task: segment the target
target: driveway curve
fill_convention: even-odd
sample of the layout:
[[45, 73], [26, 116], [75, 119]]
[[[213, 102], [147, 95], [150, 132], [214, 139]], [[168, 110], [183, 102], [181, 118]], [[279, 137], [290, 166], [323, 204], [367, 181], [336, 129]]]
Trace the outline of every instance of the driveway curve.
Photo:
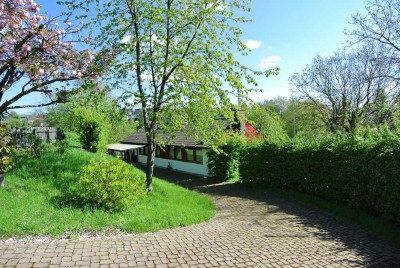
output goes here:
[[207, 222], [190, 226], [164, 230], [152, 233], [120, 235], [109, 237], [101, 236], [72, 240], [16, 241], [10, 240], [0, 241], [0, 267], [400, 267], [400, 249], [392, 247], [344, 220], [334, 217], [328, 213], [293, 202], [262, 190], [246, 188], [242, 186], [228, 183], [223, 183], [190, 175], [163, 170], [156, 170], [156, 176], [168, 180], [209, 195], [214, 201], [218, 209], [216, 216]]

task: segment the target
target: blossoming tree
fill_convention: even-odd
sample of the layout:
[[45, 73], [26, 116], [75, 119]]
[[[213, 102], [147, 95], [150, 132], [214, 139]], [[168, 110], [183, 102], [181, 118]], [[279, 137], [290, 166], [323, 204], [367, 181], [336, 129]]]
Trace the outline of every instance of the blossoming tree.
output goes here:
[[[80, 34], [83, 25], [79, 24], [74, 25], [67, 19], [62, 21], [60, 17], [51, 19], [40, 13], [40, 5], [31, 0], [0, 0], [0, 118], [10, 109], [48, 106], [60, 102], [67, 101], [68, 88], [59, 83], [95, 75], [100, 69], [101, 64], [96, 61], [90, 50], [74, 48], [74, 44], [88, 42], [89, 38], [83, 39]], [[9, 154], [11, 150], [9, 135], [0, 121], [0, 188], [5, 186], [5, 178], [4, 174], [12, 164]], [[43, 103], [18, 104], [18, 100], [35, 94], [44, 94], [48, 96], [48, 100]], [[104, 63], [106, 53], [100, 53], [101, 59]]]
[[[55, 103], [65, 101], [68, 92], [66, 86], [61, 86], [60, 82], [70, 81], [93, 75], [96, 70], [92, 67], [93, 55], [89, 49], [75, 49], [73, 44], [88, 42], [89, 38], [83, 39], [80, 34], [82, 25], [77, 22], [75, 26], [67, 19], [62, 21], [60, 17], [49, 19], [46, 15], [40, 14], [40, 5], [31, 0], [1, 0], [0, 5], [0, 116], [10, 109], [48, 106]], [[21, 105], [16, 102], [29, 95], [31, 96], [38, 93], [49, 96], [48, 100], [38, 104], [33, 103]]]

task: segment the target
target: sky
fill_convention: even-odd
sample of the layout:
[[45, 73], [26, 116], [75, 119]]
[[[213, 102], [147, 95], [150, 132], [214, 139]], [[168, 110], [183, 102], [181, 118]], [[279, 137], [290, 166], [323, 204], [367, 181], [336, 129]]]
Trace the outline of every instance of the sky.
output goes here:
[[[291, 97], [291, 86], [288, 80], [295, 72], [300, 72], [306, 65], [311, 63], [313, 58], [318, 54], [324, 57], [330, 56], [337, 50], [344, 47], [349, 37], [344, 34], [344, 29], [352, 29], [350, 23], [352, 14], [359, 13], [365, 13], [365, 0], [253, 0], [251, 6], [251, 12], [246, 15], [252, 21], [242, 26], [243, 34], [243, 41], [253, 50], [245, 57], [239, 57], [240, 61], [255, 70], [265, 70], [269, 68], [280, 67], [280, 74], [276, 76], [258, 78], [259, 86], [263, 92], [251, 93], [250, 97], [257, 102], [274, 98], [278, 96]], [[57, 16], [62, 12], [62, 8], [56, 5], [54, 0], [35, 0], [42, 6], [42, 10], [49, 12], [49, 16]], [[40, 101], [40, 97], [28, 97], [22, 102], [35, 102]]]
[[326, 57], [330, 56], [337, 50], [344, 47], [349, 37], [344, 34], [344, 29], [351, 29], [353, 25], [349, 24], [352, 14], [365, 13], [364, 0], [254, 0], [251, 6], [252, 11], [249, 15], [252, 21], [243, 28], [243, 41], [253, 40], [247, 44], [254, 46], [252, 52], [242, 61], [250, 67], [259, 70], [264, 70], [268, 67], [280, 67], [280, 72], [279, 76], [259, 79], [259, 84], [262, 89], [262, 93], [254, 93], [250, 96], [253, 100], [260, 101], [273, 98], [278, 96], [291, 97], [291, 86], [288, 80], [295, 72], [301, 72], [312, 60], [317, 54]]

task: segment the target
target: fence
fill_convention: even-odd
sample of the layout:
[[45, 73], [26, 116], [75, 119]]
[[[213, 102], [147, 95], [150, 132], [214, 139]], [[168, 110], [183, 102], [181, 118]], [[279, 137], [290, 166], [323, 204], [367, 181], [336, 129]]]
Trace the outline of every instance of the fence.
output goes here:
[[40, 138], [43, 142], [47, 142], [49, 143], [64, 139], [65, 138], [65, 134], [64, 133], [61, 129], [53, 127], [31, 127], [33, 128], [12, 129], [10, 130], [11, 134], [12, 137], [16, 144], [17, 148], [24, 148], [28, 147], [27, 136], [32, 134]]

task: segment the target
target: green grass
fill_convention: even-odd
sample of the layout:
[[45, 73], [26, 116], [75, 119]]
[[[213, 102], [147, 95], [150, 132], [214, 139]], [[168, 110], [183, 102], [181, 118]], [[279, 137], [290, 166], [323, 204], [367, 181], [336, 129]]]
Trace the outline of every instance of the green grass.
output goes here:
[[[41, 156], [37, 158], [31, 158], [23, 154], [19, 154], [16, 159], [16, 166], [6, 174], [6, 188], [0, 188], [0, 239], [29, 235], [49, 235], [57, 237], [68, 232], [76, 233], [98, 231], [111, 228], [118, 229], [128, 232], [143, 232], [188, 225], [201, 222], [210, 219], [215, 213], [215, 207], [209, 198], [170, 183], [154, 178], [154, 191], [146, 196], [138, 205], [129, 208], [122, 212], [110, 213], [98, 208], [83, 205], [77, 194], [77, 182], [81, 167], [88, 164], [93, 157], [99, 157], [98, 155], [86, 152], [80, 149], [70, 149], [63, 156], [53, 151], [47, 151]], [[144, 174], [140, 170], [134, 169], [144, 178]]]
[[339, 204], [327, 200], [290, 190], [272, 189], [267, 189], [270, 191], [287, 198], [315, 207], [323, 209], [329, 212], [338, 217], [344, 218], [350, 221], [367, 230], [371, 233], [384, 240], [385, 240], [398, 247], [400, 247], [400, 228], [391, 223], [383, 218], [379, 218], [373, 217], [363, 212], [351, 209]]

